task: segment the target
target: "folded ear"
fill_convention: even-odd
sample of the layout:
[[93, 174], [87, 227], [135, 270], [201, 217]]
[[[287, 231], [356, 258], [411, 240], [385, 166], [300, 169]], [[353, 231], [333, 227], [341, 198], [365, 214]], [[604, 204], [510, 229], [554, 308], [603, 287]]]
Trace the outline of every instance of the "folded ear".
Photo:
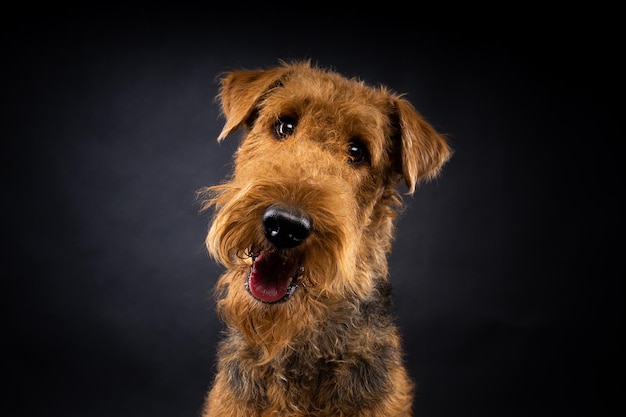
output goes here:
[[218, 138], [219, 142], [238, 129], [250, 118], [254, 111], [257, 104], [265, 92], [271, 89], [279, 80], [287, 70], [283, 67], [276, 68], [267, 70], [240, 70], [226, 73], [221, 80], [220, 92], [218, 98], [221, 102], [222, 111], [226, 119], [226, 123]]
[[436, 132], [434, 128], [429, 124], [423, 118], [407, 100], [398, 97], [395, 104], [399, 125], [401, 145], [400, 153], [401, 173], [410, 194], [414, 192], [417, 184], [422, 180], [428, 180], [436, 177], [444, 163], [450, 158], [451, 152], [444, 137]]

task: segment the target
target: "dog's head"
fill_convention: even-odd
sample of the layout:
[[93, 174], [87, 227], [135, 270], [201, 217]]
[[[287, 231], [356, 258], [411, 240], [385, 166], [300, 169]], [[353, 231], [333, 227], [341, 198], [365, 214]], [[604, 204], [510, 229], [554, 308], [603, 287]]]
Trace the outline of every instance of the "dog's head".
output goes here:
[[[401, 200], [397, 188], [403, 180], [411, 194], [420, 181], [435, 177], [450, 154], [446, 140], [401, 96], [383, 87], [371, 87], [356, 79], [348, 79], [334, 72], [313, 67], [308, 62], [296, 62], [265, 70], [240, 70], [227, 73], [221, 80], [220, 100], [226, 123], [219, 137], [220, 141], [240, 129], [245, 131], [235, 157], [234, 175], [226, 182], [206, 189], [204, 208], [215, 206], [216, 214], [207, 237], [208, 252], [229, 269], [217, 286], [221, 292], [220, 311], [239, 327], [259, 337], [260, 329], [268, 329], [267, 338], [290, 334], [308, 326], [305, 319], [319, 320], [312, 307], [321, 300], [366, 299], [378, 282], [387, 278], [387, 257], [391, 245], [394, 218]], [[286, 315], [299, 317], [299, 321], [278, 332], [276, 327]], [[257, 310], [264, 312], [255, 315], [256, 324], [250, 325], [250, 313]]]

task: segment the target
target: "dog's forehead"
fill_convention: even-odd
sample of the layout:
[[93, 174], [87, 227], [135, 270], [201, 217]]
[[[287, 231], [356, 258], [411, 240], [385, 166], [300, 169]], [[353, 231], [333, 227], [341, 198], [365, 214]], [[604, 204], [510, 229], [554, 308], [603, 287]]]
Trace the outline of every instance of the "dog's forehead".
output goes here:
[[353, 128], [372, 129], [379, 131], [389, 124], [391, 114], [394, 110], [393, 99], [393, 94], [383, 87], [372, 87], [356, 79], [347, 78], [339, 74], [310, 68], [289, 73], [281, 82], [266, 95], [262, 107], [271, 113], [271, 117], [290, 115], [301, 117], [308, 115], [319, 117], [318, 122], [323, 120], [345, 126], [349, 125]]
[[338, 73], [311, 68], [297, 71], [288, 74], [283, 81], [282, 85], [287, 92], [295, 96], [292, 98], [303, 97], [307, 97], [311, 100], [316, 100], [319, 102], [328, 102], [334, 105], [341, 104], [354, 104], [359, 102], [378, 107], [382, 109], [390, 104], [390, 95], [385, 88], [371, 86], [355, 78], [348, 78]]

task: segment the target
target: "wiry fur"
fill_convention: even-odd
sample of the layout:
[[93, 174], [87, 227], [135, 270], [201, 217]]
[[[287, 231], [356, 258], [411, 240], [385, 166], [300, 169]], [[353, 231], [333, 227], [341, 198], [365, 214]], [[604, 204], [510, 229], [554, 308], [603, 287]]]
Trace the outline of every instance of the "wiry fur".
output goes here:
[[[242, 127], [246, 130], [235, 158], [234, 173], [227, 182], [200, 191], [204, 210], [215, 208], [215, 215], [205, 243], [211, 255], [227, 269], [216, 284], [217, 311], [228, 327], [218, 353], [218, 372], [206, 402], [202, 417], [338, 416], [363, 417], [410, 416], [414, 387], [404, 366], [400, 335], [393, 321], [387, 263], [394, 231], [394, 220], [402, 202], [396, 186], [403, 180], [411, 194], [420, 180], [434, 177], [451, 154], [445, 140], [425, 121], [405, 99], [383, 87], [372, 87], [328, 70], [313, 67], [307, 62], [294, 62], [266, 70], [238, 70], [223, 75], [220, 96], [226, 122], [219, 141]], [[314, 230], [302, 245], [280, 251], [287, 257], [298, 259], [304, 269], [296, 290], [285, 302], [266, 304], [251, 296], [245, 285], [254, 253], [276, 250], [265, 237], [261, 220], [265, 208], [277, 204], [296, 208], [310, 217]], [[368, 153], [367, 163], [351, 164], [346, 150], [354, 139], [366, 145]], [[297, 121], [295, 133], [281, 140], [274, 133], [274, 123], [285, 116]]]

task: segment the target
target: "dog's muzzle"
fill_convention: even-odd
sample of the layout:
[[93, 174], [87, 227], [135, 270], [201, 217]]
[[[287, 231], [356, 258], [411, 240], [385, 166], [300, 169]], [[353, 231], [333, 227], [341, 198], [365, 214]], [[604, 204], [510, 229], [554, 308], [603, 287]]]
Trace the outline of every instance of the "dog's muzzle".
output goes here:
[[285, 254], [284, 250], [295, 248], [303, 243], [310, 235], [312, 231], [312, 223], [310, 218], [297, 210], [292, 210], [277, 206], [270, 206], [265, 210], [262, 221], [265, 237], [272, 244], [273, 248], [260, 251], [253, 256], [253, 261], [246, 282], [246, 287], [253, 297], [262, 302], [270, 304], [286, 300], [293, 294], [297, 287], [299, 277], [303, 276], [304, 270], [299, 259]]

